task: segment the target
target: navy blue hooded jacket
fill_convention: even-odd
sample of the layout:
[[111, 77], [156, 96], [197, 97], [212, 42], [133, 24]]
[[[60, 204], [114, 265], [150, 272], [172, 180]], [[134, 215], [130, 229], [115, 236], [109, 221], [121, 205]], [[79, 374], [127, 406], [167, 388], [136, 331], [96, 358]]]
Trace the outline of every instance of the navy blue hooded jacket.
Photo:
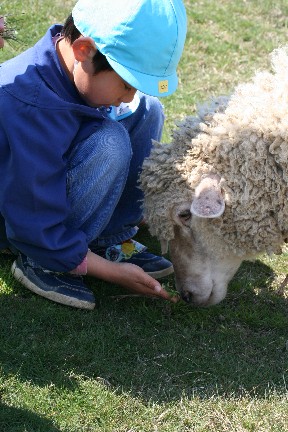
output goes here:
[[26, 255], [37, 261], [42, 267], [56, 271], [68, 271], [77, 267], [87, 254], [88, 247], [86, 237], [84, 232], [71, 229], [64, 224], [69, 212], [66, 190], [67, 154], [72, 144], [87, 138], [104, 119], [97, 109], [87, 106], [78, 94], [76, 89], [59, 63], [52, 37], [61, 31], [62, 27], [57, 25], [50, 28], [44, 37], [33, 47], [16, 57], [2, 64], [0, 68], [0, 170], [1, 176], [0, 199], [0, 249], [7, 247], [10, 243]]

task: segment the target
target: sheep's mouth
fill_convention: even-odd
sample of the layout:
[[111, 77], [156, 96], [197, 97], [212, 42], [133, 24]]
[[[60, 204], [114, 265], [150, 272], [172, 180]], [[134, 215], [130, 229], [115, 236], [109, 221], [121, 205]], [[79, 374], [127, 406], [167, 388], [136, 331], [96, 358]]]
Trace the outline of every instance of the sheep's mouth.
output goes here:
[[180, 294], [183, 301], [192, 306], [199, 307], [206, 307], [210, 305], [211, 303], [211, 299], [213, 295], [213, 290], [211, 290], [210, 295], [205, 297], [199, 295], [195, 295], [193, 292], [186, 290], [181, 290], [181, 294]]
[[200, 288], [190, 281], [190, 284], [187, 280], [182, 286], [177, 289], [183, 301], [192, 306], [199, 307], [207, 307], [216, 303], [214, 301], [215, 297], [216, 287], [217, 286], [215, 280], [211, 280], [208, 286], [207, 285]]

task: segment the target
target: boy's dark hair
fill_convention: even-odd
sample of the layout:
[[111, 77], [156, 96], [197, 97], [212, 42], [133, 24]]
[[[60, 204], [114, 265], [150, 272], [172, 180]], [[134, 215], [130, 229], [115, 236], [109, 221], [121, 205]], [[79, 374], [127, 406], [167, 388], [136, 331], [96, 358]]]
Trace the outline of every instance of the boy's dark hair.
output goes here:
[[[66, 20], [63, 27], [62, 32], [62, 36], [70, 42], [71, 46], [75, 40], [81, 36], [81, 34], [74, 24], [73, 18], [71, 13]], [[95, 74], [96, 74], [102, 71], [108, 70], [112, 71], [113, 69], [109, 63], [104, 55], [98, 50], [97, 51], [92, 60], [94, 66], [94, 70]]]

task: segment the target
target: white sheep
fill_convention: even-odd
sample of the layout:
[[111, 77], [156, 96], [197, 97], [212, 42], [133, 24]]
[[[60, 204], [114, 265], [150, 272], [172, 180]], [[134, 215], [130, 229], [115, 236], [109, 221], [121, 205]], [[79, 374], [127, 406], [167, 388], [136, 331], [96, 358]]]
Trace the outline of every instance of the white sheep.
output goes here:
[[184, 299], [196, 305], [214, 305], [226, 297], [227, 286], [243, 260], [253, 259], [261, 253], [278, 253], [288, 234], [288, 46], [272, 51], [272, 71], [258, 72], [250, 82], [237, 86], [231, 97], [221, 97], [202, 107], [195, 116], [187, 117], [173, 133], [172, 143], [163, 145], [156, 142], [150, 157], [145, 160], [140, 182], [145, 194], [144, 205], [145, 216], [151, 233], [159, 238], [162, 244], [169, 242], [171, 259], [174, 265], [176, 286]]

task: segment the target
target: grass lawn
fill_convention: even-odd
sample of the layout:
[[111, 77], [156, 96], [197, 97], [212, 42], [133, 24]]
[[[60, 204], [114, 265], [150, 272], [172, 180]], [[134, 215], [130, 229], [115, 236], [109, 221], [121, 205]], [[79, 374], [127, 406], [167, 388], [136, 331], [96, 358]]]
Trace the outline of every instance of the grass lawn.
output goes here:
[[[160, 300], [128, 296], [123, 288], [90, 279], [86, 280], [99, 300], [99, 307], [90, 313], [55, 304], [30, 293], [11, 278], [10, 269], [13, 259], [0, 257], [0, 432], [186, 432], [288, 432], [288, 290], [280, 287], [287, 273], [288, 248], [281, 256], [261, 257], [256, 262], [243, 264], [230, 285], [227, 298], [219, 305], [209, 308], [193, 308], [183, 303], [169, 304]], [[175, 122], [194, 112], [196, 104], [216, 94], [229, 93], [234, 85], [252, 76], [255, 71], [269, 67], [269, 53], [275, 48], [288, 42], [288, 4], [286, 0], [186, 1], [190, 27], [184, 53], [179, 67], [180, 83], [177, 93], [163, 101], [166, 112], [166, 124], [163, 141], [168, 141]], [[0, 52], [0, 63], [29, 47], [42, 36], [50, 24], [64, 21], [74, 3], [70, 0], [1, 0], [0, 13], [9, 13], [10, 22], [16, 25], [18, 42], [13, 41]], [[150, 237], [146, 228], [141, 228], [138, 238], [159, 253], [159, 245], [156, 239]], [[168, 290], [174, 290], [174, 280], [172, 276], [162, 280]]]

